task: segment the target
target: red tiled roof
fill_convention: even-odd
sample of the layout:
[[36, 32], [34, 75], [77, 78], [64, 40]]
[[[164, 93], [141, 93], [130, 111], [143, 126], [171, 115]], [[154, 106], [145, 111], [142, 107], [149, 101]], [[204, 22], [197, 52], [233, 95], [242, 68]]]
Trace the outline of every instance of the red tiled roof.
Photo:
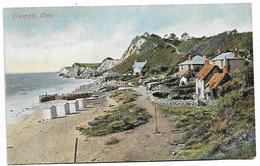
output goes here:
[[204, 80], [202, 79], [204, 79], [208, 76], [210, 72], [214, 69], [215, 65], [209, 64], [210, 63], [205, 63], [202, 69], [197, 73], [196, 78]]
[[212, 88], [217, 88], [228, 73], [229, 72], [223, 72], [221, 73], [214, 73], [214, 74], [209, 81], [206, 86]]

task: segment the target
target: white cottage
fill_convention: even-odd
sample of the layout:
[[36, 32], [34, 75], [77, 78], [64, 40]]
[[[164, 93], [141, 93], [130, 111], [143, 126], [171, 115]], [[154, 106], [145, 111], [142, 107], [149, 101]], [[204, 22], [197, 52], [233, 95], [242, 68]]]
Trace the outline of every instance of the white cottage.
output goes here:
[[42, 110], [43, 119], [46, 120], [48, 120], [53, 119], [57, 117], [56, 106], [52, 106], [48, 109]]
[[147, 59], [145, 62], [138, 62], [136, 60], [133, 66], [132, 65], [133, 75], [143, 75], [142, 72], [144, 67], [147, 63]]

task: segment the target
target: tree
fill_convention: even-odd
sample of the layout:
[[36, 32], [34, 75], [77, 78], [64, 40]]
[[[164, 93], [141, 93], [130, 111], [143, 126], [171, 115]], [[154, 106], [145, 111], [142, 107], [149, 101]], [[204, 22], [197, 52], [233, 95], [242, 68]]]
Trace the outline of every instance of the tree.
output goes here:
[[185, 41], [189, 39], [190, 39], [190, 37], [188, 33], [186, 32], [184, 32], [181, 36], [181, 41]]

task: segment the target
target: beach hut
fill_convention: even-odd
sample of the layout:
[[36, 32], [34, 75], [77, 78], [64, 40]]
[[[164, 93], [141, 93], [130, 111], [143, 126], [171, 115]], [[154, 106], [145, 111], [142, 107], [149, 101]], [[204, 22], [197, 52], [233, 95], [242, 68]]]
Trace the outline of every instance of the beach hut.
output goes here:
[[69, 113], [72, 114], [77, 112], [78, 110], [79, 112], [79, 105], [77, 100], [72, 100], [74, 101], [70, 101], [68, 102], [69, 106]]
[[78, 101], [78, 106], [79, 110], [84, 110], [87, 106], [86, 99], [82, 98], [78, 99], [75, 100]]
[[57, 117], [56, 107], [54, 106], [52, 106], [48, 109], [42, 110], [43, 118], [44, 120], [48, 120], [53, 119]]
[[65, 103], [56, 105], [57, 116], [59, 117], [63, 117], [67, 115], [68, 113], [69, 115], [69, 104], [68, 103], [64, 104]]

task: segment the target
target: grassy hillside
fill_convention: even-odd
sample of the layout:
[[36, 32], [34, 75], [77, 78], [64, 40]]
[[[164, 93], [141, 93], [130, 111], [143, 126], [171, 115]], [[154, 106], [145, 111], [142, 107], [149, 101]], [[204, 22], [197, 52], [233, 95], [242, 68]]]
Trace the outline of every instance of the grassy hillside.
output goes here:
[[179, 52], [181, 52], [186, 55], [189, 54], [198, 54], [205, 55], [209, 58], [211, 58], [215, 56], [219, 48], [222, 52], [231, 51], [235, 48], [243, 49], [247, 49], [248, 51], [252, 51], [253, 44], [252, 37], [252, 32], [237, 33], [234, 29], [233, 31], [229, 32], [224, 32], [219, 34], [215, 36], [207, 37], [195, 38], [191, 38], [191, 39], [186, 41], [182, 41], [177, 47]]
[[183, 133], [183, 136], [177, 140], [173, 140], [172, 144], [174, 151], [174, 158], [181, 160], [212, 159], [218, 159], [233, 158], [237, 159], [246, 158], [251, 158], [255, 157], [255, 121], [254, 102], [253, 71], [251, 67], [244, 73], [235, 76], [236, 81], [230, 83], [235, 85], [240, 84], [239, 88], [236, 86], [228, 85], [230, 90], [218, 100], [216, 104], [212, 106], [198, 107], [190, 107], [172, 106], [169, 110], [169, 106], [163, 105], [159, 106], [160, 110], [167, 114], [168, 116], [174, 124], [174, 128]]
[[[143, 61], [147, 60], [148, 62], [148, 68], [151, 67], [155, 67], [161, 65], [170, 66], [173, 64], [179, 63], [183, 56], [178, 55], [176, 52], [175, 48], [168, 44], [171, 44], [163, 40], [159, 37], [155, 35], [150, 35], [146, 37], [144, 36], [141, 37], [147, 40], [144, 48], [138, 52], [138, 51], [133, 52], [133, 53], [120, 64], [114, 67], [114, 70], [120, 73], [124, 73], [131, 70], [132, 66], [133, 65], [135, 60], [139, 61]], [[131, 42], [137, 42], [140, 37], [138, 36]]]
[[[187, 55], [190, 54], [194, 55], [196, 54], [205, 55], [209, 58], [212, 58], [217, 55], [218, 48], [219, 50], [220, 48], [222, 52], [231, 51], [236, 47], [240, 49], [246, 49], [252, 53], [252, 32], [238, 33], [235, 30], [227, 32], [224, 32], [214, 36], [197, 38], [192, 37], [188, 40], [184, 41], [173, 41], [165, 39], [153, 34], [151, 35], [144, 35], [135, 37], [130, 44], [136, 44], [140, 39], [144, 39], [147, 41], [143, 45], [140, 50], [136, 50], [130, 53], [130, 55], [121, 63], [113, 68], [113, 70], [120, 73], [124, 73], [131, 70], [133, 64], [135, 60], [139, 61], [143, 61], [147, 60], [148, 64], [146, 67], [149, 71], [158, 66], [163, 65], [169, 67], [169, 70], [176, 69], [178, 64], [179, 63], [187, 59]], [[253, 55], [249, 59], [253, 60]], [[177, 46], [178, 54], [175, 48]]]
[[102, 63], [74, 63], [73, 66], [76, 65], [77, 66], [84, 67], [88, 67], [93, 69], [97, 69], [100, 65]]

